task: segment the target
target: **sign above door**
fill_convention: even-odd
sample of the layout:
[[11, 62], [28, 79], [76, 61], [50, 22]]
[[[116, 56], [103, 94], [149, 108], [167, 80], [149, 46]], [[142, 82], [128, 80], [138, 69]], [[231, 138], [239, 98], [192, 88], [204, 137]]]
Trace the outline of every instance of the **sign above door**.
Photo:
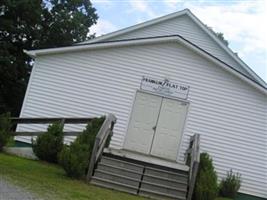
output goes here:
[[142, 90], [151, 92], [159, 94], [164, 96], [168, 96], [183, 99], [187, 99], [189, 91], [189, 86], [184, 85], [172, 82], [171, 83], [168, 79], [160, 80], [144, 76], [141, 81], [140, 89]]

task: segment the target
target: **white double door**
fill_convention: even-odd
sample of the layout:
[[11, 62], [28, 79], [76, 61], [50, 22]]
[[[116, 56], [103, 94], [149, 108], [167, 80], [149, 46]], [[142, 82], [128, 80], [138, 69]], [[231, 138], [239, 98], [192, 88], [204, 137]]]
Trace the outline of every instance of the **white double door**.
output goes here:
[[129, 150], [151, 155], [171, 160], [176, 160], [180, 143], [182, 136], [183, 128], [187, 111], [188, 104], [183, 102], [172, 99], [166, 98], [142, 92], [137, 92], [128, 128], [127, 134], [125, 139], [124, 148]]

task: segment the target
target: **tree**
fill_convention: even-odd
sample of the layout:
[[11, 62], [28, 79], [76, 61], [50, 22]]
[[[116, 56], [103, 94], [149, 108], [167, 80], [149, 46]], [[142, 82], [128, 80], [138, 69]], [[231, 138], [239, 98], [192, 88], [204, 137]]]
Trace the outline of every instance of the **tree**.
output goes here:
[[70, 45], [76, 42], [81, 42], [95, 35], [88, 35], [89, 31], [89, 27], [96, 23], [98, 17], [95, 10], [89, 0], [6, 0], [2, 0], [0, 4], [0, 91], [0, 113], [10, 111], [13, 115], [18, 115], [20, 110], [32, 66], [32, 59], [23, 53], [23, 49], [31, 49], [55, 47]]
[[38, 24], [39, 17], [41, 14], [41, 6], [40, 2], [23, 0], [19, 1], [5, 0], [1, 1], [0, 10], [0, 83], [0, 113], [9, 111], [13, 114], [18, 114], [24, 94], [30, 69], [29, 63], [30, 59], [23, 53], [23, 49], [29, 49], [33, 46], [31, 44], [33, 38], [38, 38], [35, 36], [36, 32], [35, 26]]
[[229, 42], [225, 39], [224, 34], [220, 32], [217, 32], [215, 33], [218, 38], [227, 46], [229, 45]]
[[43, 7], [43, 11], [41, 17], [41, 28], [42, 26], [41, 38], [38, 45], [39, 48], [56, 47], [70, 45], [75, 42], [81, 42], [93, 36], [88, 36], [89, 27], [96, 23], [98, 17], [96, 13], [95, 14], [96, 9], [92, 7], [92, 5], [89, 0], [47, 0]]
[[227, 46], [229, 45], [229, 44], [228, 40], [226, 40], [223, 33], [219, 32], [215, 32], [212, 28], [205, 24], [206, 27], [219, 39]]

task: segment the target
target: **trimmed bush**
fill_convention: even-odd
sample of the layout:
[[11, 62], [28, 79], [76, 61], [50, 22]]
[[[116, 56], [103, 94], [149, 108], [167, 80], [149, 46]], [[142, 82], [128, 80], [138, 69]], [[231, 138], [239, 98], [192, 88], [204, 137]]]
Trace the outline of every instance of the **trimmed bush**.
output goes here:
[[32, 145], [33, 151], [37, 157], [41, 160], [42, 160], [53, 163], [57, 163], [58, 159], [58, 155], [61, 151], [63, 147], [63, 126], [58, 122], [48, 126], [47, 132], [38, 136], [36, 140], [32, 140]]
[[235, 198], [237, 195], [238, 190], [240, 189], [241, 183], [241, 174], [237, 173], [233, 173], [233, 172], [231, 169], [228, 173], [227, 171], [227, 177], [222, 179], [221, 183], [220, 181], [219, 190], [220, 196], [224, 197]]
[[2, 151], [4, 146], [8, 143], [11, 138], [12, 138], [10, 132], [12, 124], [11, 123], [10, 117], [10, 113], [5, 113], [0, 115], [0, 152]]
[[81, 135], [78, 136], [74, 142], [69, 145], [71, 146], [64, 145], [64, 147], [59, 156], [59, 162], [66, 172], [67, 175], [74, 178], [84, 178], [88, 169], [89, 162], [92, 150], [94, 145], [95, 139], [96, 136], [99, 130], [103, 123], [104, 119], [104, 117], [100, 118], [95, 118], [87, 125], [85, 130], [83, 131]]
[[200, 157], [200, 161], [199, 170], [197, 175], [195, 187], [193, 197], [194, 200], [214, 200], [216, 197], [218, 192], [217, 179], [217, 175], [213, 165], [212, 160], [208, 154], [206, 153], [201, 153]]

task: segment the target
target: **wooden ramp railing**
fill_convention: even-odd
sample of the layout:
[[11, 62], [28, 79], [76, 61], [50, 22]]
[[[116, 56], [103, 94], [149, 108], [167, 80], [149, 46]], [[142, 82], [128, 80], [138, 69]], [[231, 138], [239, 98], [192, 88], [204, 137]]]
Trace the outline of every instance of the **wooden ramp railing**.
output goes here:
[[[86, 177], [88, 181], [91, 179], [96, 162], [98, 161], [102, 154], [103, 150], [106, 145], [107, 141], [112, 135], [114, 126], [116, 122], [116, 117], [112, 114], [108, 114], [105, 118], [105, 119], [98, 133], [97, 134], [94, 145], [93, 150], [90, 157], [87, 175]], [[11, 121], [13, 125], [22, 124], [49, 124], [57, 122], [60, 122], [64, 128], [65, 123], [66, 124], [86, 124], [90, 122], [94, 118], [11, 118]], [[17, 131], [10, 133], [14, 136], [37, 136], [46, 132], [16, 132]], [[80, 132], [82, 131], [76, 132], [74, 131], [68, 132], [63, 131], [64, 136], [77, 136], [82, 133]]]
[[200, 141], [200, 135], [198, 134], [196, 134], [190, 138], [189, 148], [187, 149], [186, 154], [186, 163], [189, 167], [189, 172], [188, 187], [187, 200], [191, 200], [192, 198], [193, 193], [197, 176], [200, 159], [200, 151], [199, 147]]
[[113, 132], [113, 128], [116, 122], [116, 117], [113, 115], [108, 115], [102, 125], [96, 137], [93, 149], [90, 160], [87, 174], [86, 179], [87, 177], [87, 181], [90, 181], [92, 177], [95, 166], [98, 160], [99, 160], [106, 145], [106, 140], [107, 142], [108, 138], [112, 136]]
[[[93, 118], [11, 118], [11, 121], [12, 125], [23, 124], [51, 124], [56, 122], [60, 122], [64, 128], [65, 123], [66, 124], [85, 124], [89, 123], [92, 119]], [[37, 131], [31, 132], [23, 132], [19, 131], [17, 132], [12, 132], [10, 133], [14, 136], [37, 136], [41, 134], [46, 133], [44, 132]], [[81, 132], [82, 131], [77, 132], [73, 131], [69, 132], [63, 132], [64, 134], [64, 136], [76, 136], [80, 134]]]

